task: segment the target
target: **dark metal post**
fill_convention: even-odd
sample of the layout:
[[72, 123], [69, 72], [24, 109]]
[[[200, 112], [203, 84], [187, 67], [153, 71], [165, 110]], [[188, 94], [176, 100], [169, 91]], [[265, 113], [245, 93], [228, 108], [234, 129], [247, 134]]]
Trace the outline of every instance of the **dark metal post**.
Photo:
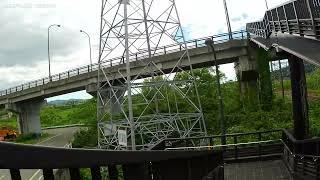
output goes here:
[[307, 93], [307, 90], [305, 72], [303, 60], [295, 56], [291, 55], [289, 55], [289, 61], [291, 77], [292, 95], [293, 116], [294, 124], [294, 135], [296, 139], [301, 140], [305, 139], [308, 135], [309, 131], [308, 108]]
[[221, 137], [221, 141], [222, 145], [226, 145], [226, 131], [225, 124], [224, 107], [223, 100], [222, 96], [220, 79], [220, 75], [219, 66], [217, 63], [217, 57], [216, 52], [214, 48], [214, 41], [211, 39], [207, 39], [205, 42], [206, 45], [212, 50], [214, 57], [214, 63], [216, 70], [216, 79], [218, 95], [219, 105], [219, 115], [221, 131], [222, 136]]
[[18, 169], [10, 169], [10, 171], [11, 179], [16, 180], [21, 180], [20, 170]]
[[280, 80], [282, 91], [282, 95], [284, 101], [285, 98], [284, 83], [282, 68], [281, 60], [277, 61], [279, 62], [279, 68], [280, 76]]

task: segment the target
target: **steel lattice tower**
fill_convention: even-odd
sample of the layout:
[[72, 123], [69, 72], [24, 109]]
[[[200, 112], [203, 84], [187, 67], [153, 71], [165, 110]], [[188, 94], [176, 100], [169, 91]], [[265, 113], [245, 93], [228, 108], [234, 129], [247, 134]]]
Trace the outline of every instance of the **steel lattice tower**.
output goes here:
[[[206, 135], [206, 129], [195, 81], [190, 63], [190, 58], [174, 0], [102, 0], [100, 39], [99, 70], [98, 74], [97, 109], [99, 144], [100, 148], [119, 150], [123, 149], [138, 150], [151, 148], [165, 138], [170, 137], [175, 137], [179, 138], [201, 136]], [[172, 44], [179, 45], [179, 60], [171, 67], [162, 67], [160, 63], [155, 61], [154, 57], [164, 54], [164, 50], [169, 52], [175, 46], [163, 47]], [[190, 65], [184, 65], [183, 61], [188, 61]]]

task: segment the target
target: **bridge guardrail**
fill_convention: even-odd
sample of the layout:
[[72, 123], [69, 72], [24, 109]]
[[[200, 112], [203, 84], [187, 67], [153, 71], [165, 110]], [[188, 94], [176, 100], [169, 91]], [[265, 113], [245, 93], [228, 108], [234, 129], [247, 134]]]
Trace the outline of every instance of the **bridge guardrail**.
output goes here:
[[[97, 71], [99, 69], [99, 65], [100, 64], [96, 63], [92, 65], [87, 65], [61, 73], [57, 74], [51, 76], [51, 79], [48, 77], [25, 83], [21, 85], [0, 91], [0, 97], [28, 89], [33, 88], [47, 84], [53, 82], [66, 79], [80, 75], [88, 73]], [[221, 34], [202, 38], [186, 41], [186, 47], [189, 49], [200, 47], [204, 47], [206, 39], [210, 38], [217, 44], [226, 42], [230, 40], [229, 33]], [[182, 51], [185, 48], [184, 45], [185, 44], [178, 43], [167, 46], [160, 47], [156, 49], [152, 49], [152, 55], [155, 56], [165, 55], [170, 53], [174, 53]], [[101, 65], [105, 68], [116, 66], [124, 64], [124, 56], [112, 58], [102, 62]], [[143, 50], [139, 52], [130, 55], [130, 61], [135, 62], [133, 61], [138, 61], [144, 59], [148, 57], [148, 51]], [[247, 39], [248, 36], [246, 31], [237, 31], [233, 33], [233, 39]]]
[[153, 149], [161, 150], [165, 149], [170, 150], [188, 150], [193, 149], [197, 150], [210, 149], [216, 149], [223, 150], [224, 154], [224, 158], [231, 161], [235, 160], [239, 160], [242, 158], [250, 158], [261, 157], [270, 155], [276, 155], [283, 152], [282, 144], [278, 141], [282, 136], [282, 130], [273, 130], [269, 131], [265, 131], [245, 133], [229, 134], [226, 135], [227, 144], [222, 146], [222, 135], [211, 136], [179, 139], [180, 138], [172, 138], [166, 139], [154, 147]]
[[320, 33], [320, 0], [292, 0], [277, 7], [267, 10], [262, 21], [253, 22], [247, 24], [247, 31], [258, 36], [266, 38], [270, 36], [272, 32], [284, 32], [292, 34], [298, 34], [302, 36], [311, 36], [319, 39]]
[[10, 169], [11, 178], [15, 180], [21, 180], [20, 169], [42, 169], [44, 180], [50, 180], [54, 179], [53, 169], [69, 169], [72, 180], [80, 180], [80, 168], [91, 168], [91, 175], [93, 180], [102, 180], [101, 168], [104, 167], [108, 169], [109, 179], [114, 180], [124, 176], [126, 180], [142, 180], [161, 179], [165, 180], [184, 179], [202, 179], [215, 170], [220, 169], [219, 177], [223, 177], [223, 172], [220, 167], [223, 165], [222, 153], [218, 151], [184, 151], [180, 152], [172, 151], [114, 151], [58, 148], [44, 147], [6, 143], [0, 142], [0, 167], [4, 169]]

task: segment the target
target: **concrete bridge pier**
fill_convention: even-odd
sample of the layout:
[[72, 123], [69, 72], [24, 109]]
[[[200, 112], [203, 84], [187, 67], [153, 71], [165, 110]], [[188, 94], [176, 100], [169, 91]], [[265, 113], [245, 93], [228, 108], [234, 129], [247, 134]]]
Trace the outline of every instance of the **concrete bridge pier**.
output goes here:
[[40, 112], [41, 107], [44, 103], [44, 99], [37, 99], [35, 100], [27, 101], [14, 103], [10, 103], [6, 104], [6, 109], [14, 113], [18, 114], [18, 120], [19, 132], [22, 134], [32, 134], [41, 135], [41, 131]]
[[[121, 107], [123, 102], [123, 98], [126, 91], [123, 87], [119, 86], [119, 88], [113, 88], [114, 91], [107, 87], [102, 90], [104, 91], [101, 91], [100, 98], [102, 98], [105, 100], [102, 102], [109, 102], [108, 105], [99, 108], [106, 108], [111, 114], [115, 115], [121, 113]], [[93, 96], [97, 97], [97, 85], [95, 84], [91, 84], [86, 87], [86, 92], [92, 95]], [[109, 101], [106, 100], [108, 99]]]
[[240, 82], [241, 100], [245, 108], [253, 108], [258, 107], [257, 104], [259, 103], [258, 88], [258, 78], [259, 76], [257, 70], [257, 66], [256, 61], [252, 60], [247, 56], [241, 56], [240, 58], [239, 56], [239, 61], [235, 68], [237, 73], [239, 84]]
[[288, 58], [289, 62], [291, 79], [292, 95], [292, 103], [294, 127], [294, 135], [296, 139], [301, 140], [308, 138], [309, 132], [309, 126], [308, 109], [307, 88], [306, 82], [305, 69], [303, 60], [293, 55], [289, 55]]

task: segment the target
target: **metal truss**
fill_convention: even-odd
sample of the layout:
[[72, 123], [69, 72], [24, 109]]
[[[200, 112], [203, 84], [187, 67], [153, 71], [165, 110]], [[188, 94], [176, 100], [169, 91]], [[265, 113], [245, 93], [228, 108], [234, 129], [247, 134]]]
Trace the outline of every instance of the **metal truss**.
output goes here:
[[[192, 67], [181, 62], [186, 60], [190, 62], [190, 58], [174, 0], [103, 0], [101, 14], [100, 45], [97, 100], [97, 110], [99, 141], [99, 148], [118, 150], [136, 150], [149, 149], [164, 139], [170, 137], [181, 138], [202, 136], [206, 134], [206, 128], [197, 89]], [[181, 44], [180, 58], [171, 67], [164, 67], [153, 59], [162, 47], [174, 43]], [[109, 60], [112, 67], [113, 58], [123, 56], [113, 72], [105, 71]], [[138, 72], [135, 68], [137, 64], [141, 67]]]

